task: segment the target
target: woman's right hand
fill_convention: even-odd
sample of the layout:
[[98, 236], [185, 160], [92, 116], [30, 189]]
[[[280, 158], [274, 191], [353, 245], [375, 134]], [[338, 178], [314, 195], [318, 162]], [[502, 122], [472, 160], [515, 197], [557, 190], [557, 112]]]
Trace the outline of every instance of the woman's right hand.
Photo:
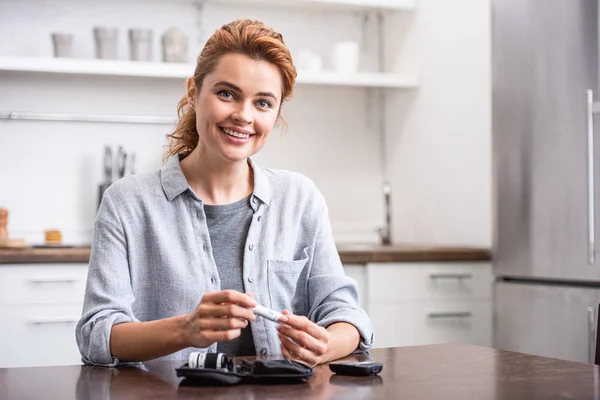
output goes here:
[[218, 292], [206, 293], [202, 298], [200, 303], [193, 312], [185, 316], [184, 340], [188, 347], [205, 348], [216, 342], [231, 340], [241, 335], [241, 329], [245, 328], [249, 322], [255, 320], [257, 316], [249, 309], [258, 305], [251, 295], [232, 290], [226, 290]]

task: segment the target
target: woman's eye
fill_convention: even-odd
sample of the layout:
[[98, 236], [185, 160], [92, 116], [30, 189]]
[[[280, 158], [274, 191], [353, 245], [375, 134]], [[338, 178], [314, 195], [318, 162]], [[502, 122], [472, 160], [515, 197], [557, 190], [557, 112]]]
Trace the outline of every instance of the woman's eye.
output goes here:
[[218, 96], [222, 97], [226, 99], [233, 99], [234, 97], [232, 92], [224, 90], [217, 92]]
[[259, 100], [257, 103], [257, 105], [261, 108], [272, 108], [271, 103], [265, 100]]

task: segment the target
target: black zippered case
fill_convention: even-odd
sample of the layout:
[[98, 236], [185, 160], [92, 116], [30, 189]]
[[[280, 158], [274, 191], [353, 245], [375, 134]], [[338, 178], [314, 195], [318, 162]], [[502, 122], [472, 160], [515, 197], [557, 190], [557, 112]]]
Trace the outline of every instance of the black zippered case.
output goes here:
[[254, 384], [267, 384], [300, 383], [304, 382], [313, 375], [313, 369], [303, 364], [293, 361], [281, 359], [282, 360], [255, 360], [253, 361], [243, 360], [239, 364], [235, 358], [228, 359], [224, 367], [218, 368], [213, 366], [207, 367], [192, 368], [187, 363], [176, 369], [176, 376], [186, 378], [180, 383], [183, 385], [201, 385], [205, 386], [216, 385], [231, 385], [251, 383]]

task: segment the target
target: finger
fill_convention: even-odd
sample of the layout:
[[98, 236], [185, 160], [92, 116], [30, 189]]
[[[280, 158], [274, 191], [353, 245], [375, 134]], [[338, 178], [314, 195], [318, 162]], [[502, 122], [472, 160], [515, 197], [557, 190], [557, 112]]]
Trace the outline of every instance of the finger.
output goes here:
[[291, 314], [286, 310], [284, 310], [284, 314], [287, 318], [286, 325], [290, 326], [299, 330], [304, 331], [311, 335], [319, 340], [323, 340], [327, 339], [327, 331], [323, 328], [314, 323], [304, 316], [295, 315]]
[[306, 332], [296, 329], [290, 327], [283, 324], [277, 326], [278, 332], [283, 335], [293, 340], [301, 346], [306, 348], [310, 350], [316, 354], [320, 356], [326, 352], [327, 348], [326, 344], [317, 339]]
[[253, 298], [254, 300], [254, 297], [252, 293], [248, 292], [245, 293], [245, 294]]
[[251, 297], [245, 294], [238, 291], [232, 290], [224, 290], [226, 291], [215, 292], [204, 295], [203, 300], [205, 299], [211, 302], [216, 303], [229, 303], [238, 304], [241, 306], [248, 308], [252, 308], [257, 306], [257, 302]]
[[241, 329], [231, 329], [233, 330], [219, 331], [216, 330], [212, 331], [208, 330], [202, 332], [202, 336], [203, 336], [205, 340], [212, 342], [217, 342], [233, 340], [241, 335]]
[[207, 303], [200, 305], [200, 311], [199, 315], [202, 317], [218, 317], [237, 318], [244, 319], [249, 321], [253, 321], [256, 319], [256, 315], [249, 309], [240, 306], [235, 304], [217, 304]]
[[280, 348], [283, 356], [284, 356], [285, 359], [293, 360], [297, 360], [295, 358], [283, 344], [280, 344]]
[[316, 365], [319, 361], [319, 357], [310, 351], [310, 350], [298, 345], [288, 337], [280, 334], [279, 338], [284, 348], [290, 353], [297, 359], [301, 361], [310, 365]]
[[244, 319], [234, 318], [211, 317], [207, 318], [201, 318], [198, 323], [201, 330], [221, 330], [242, 329], [248, 326], [248, 321]]
[[299, 359], [293, 354], [282, 344], [280, 346], [281, 352], [284, 358], [288, 360], [290, 360], [304, 364], [310, 367], [314, 366], [310, 364], [309, 364], [303, 360]]

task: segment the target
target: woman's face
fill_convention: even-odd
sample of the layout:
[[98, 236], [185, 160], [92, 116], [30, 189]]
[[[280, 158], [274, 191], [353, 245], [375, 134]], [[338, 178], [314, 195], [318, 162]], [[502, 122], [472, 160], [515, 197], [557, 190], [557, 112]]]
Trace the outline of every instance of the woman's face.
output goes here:
[[[215, 70], [206, 76], [201, 88], [192, 96], [197, 118], [196, 125], [202, 145], [213, 154], [225, 160], [234, 162], [246, 159], [262, 149], [277, 120], [281, 101], [282, 85], [281, 76], [277, 67], [265, 61], [258, 61], [242, 54], [232, 53], [222, 57]], [[187, 84], [193, 86], [193, 81]]]

